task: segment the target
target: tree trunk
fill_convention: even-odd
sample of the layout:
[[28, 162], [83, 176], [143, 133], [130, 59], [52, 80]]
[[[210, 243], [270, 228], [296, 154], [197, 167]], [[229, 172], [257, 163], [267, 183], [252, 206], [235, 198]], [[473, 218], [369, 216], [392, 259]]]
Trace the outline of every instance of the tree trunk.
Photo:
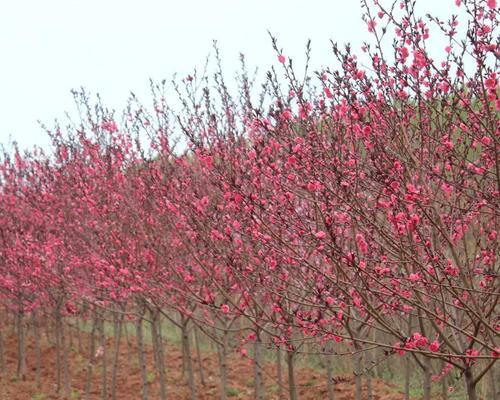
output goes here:
[[2, 375], [5, 371], [5, 362], [4, 351], [3, 336], [2, 329], [0, 329], [0, 373], [2, 373]]
[[125, 335], [127, 345], [127, 349], [128, 351], [126, 353], [127, 360], [127, 364], [131, 365], [130, 364], [132, 360], [131, 359], [131, 357], [132, 353], [131, 348], [132, 347], [131, 340], [129, 336], [128, 328], [128, 324], [126, 322], [124, 325], [123, 323], [123, 328]]
[[254, 376], [255, 398], [257, 400], [264, 400], [263, 380], [262, 365], [261, 342], [260, 332], [257, 329], [256, 334], [256, 339], [254, 343]]
[[366, 378], [367, 384], [367, 396], [368, 400], [373, 400], [373, 396], [372, 377], [372, 350], [369, 350], [366, 352], [365, 361]]
[[362, 392], [362, 354], [357, 347], [355, 345], [356, 353], [354, 357], [354, 364], [355, 386], [355, 400], [361, 400]]
[[220, 338], [221, 343], [217, 343], [218, 358], [219, 362], [220, 380], [220, 400], [227, 400], [227, 335], [225, 321], [217, 319], [219, 324], [219, 328], [222, 332], [221, 336], [217, 332], [217, 330], [214, 330], [216, 337]]
[[404, 400], [410, 400], [410, 385], [411, 369], [411, 365], [410, 354], [406, 354], [404, 360], [405, 371], [404, 376]]
[[78, 347], [78, 351], [79, 353], [83, 353], [82, 342], [81, 338], [81, 334], [80, 323], [79, 318], [76, 318], [76, 322], [75, 323], [76, 327], [77, 339]]
[[86, 380], [85, 389], [85, 399], [90, 400], [90, 393], [92, 382], [93, 367], [95, 352], [95, 335], [97, 323], [97, 318], [98, 317], [94, 316], [91, 333], [90, 339], [89, 354], [89, 360], [87, 368]]
[[108, 395], [107, 378], [107, 350], [105, 332], [105, 320], [103, 315], [100, 322], [100, 345], [102, 361], [101, 366], [101, 396], [103, 400], [107, 400]]
[[298, 400], [298, 394], [295, 380], [294, 367], [294, 352], [289, 350], [287, 352], [287, 364], [288, 372], [289, 386], [289, 390], [290, 400]]
[[333, 356], [332, 351], [333, 353], [333, 342], [329, 341], [326, 348], [325, 361], [326, 368], [327, 374], [327, 384], [328, 400], [334, 400], [335, 397], [334, 392], [334, 377], [332, 361]]
[[194, 330], [194, 337], [196, 349], [198, 363], [199, 367], [200, 381], [203, 386], [206, 386], [206, 384], [204, 376], [204, 370], [200, 347], [200, 341], [198, 329], [195, 325]]
[[464, 376], [466, 389], [468, 398], [470, 400], [477, 400], [476, 387], [472, 373], [469, 368], [464, 371]]
[[166, 379], [165, 365], [164, 362], [163, 346], [161, 334], [159, 327], [159, 325], [161, 322], [158, 311], [151, 311], [152, 319], [152, 324], [151, 328], [152, 336], [153, 348], [155, 356], [155, 360], [156, 368], [159, 376], [160, 386], [160, 400], [166, 400], [167, 396]]
[[59, 393], [61, 388], [61, 375], [62, 377], [61, 369], [62, 371], [61, 362], [61, 339], [60, 324], [60, 320], [58, 316], [59, 313], [56, 309], [55, 320], [55, 331], [56, 353], [56, 393]]
[[117, 377], [119, 361], [119, 354], [121, 335], [123, 319], [123, 315], [115, 315], [113, 334], [114, 338], [114, 352], [113, 356], [112, 377], [112, 389], [111, 387], [112, 395], [112, 400], [117, 400], [116, 390], [117, 382]]
[[38, 390], [41, 386], [41, 351], [40, 344], [39, 325], [38, 314], [35, 310], [32, 317], [35, 343], [35, 383]]
[[424, 357], [423, 362], [424, 368], [422, 369], [423, 377], [423, 400], [431, 400], [431, 382], [432, 384], [431, 375], [431, 361], [428, 357]]
[[500, 378], [497, 373], [498, 372], [497, 365], [493, 365], [490, 370], [489, 372], [490, 382], [490, 395], [491, 399], [498, 400], [500, 400], [500, 394], [497, 390], [496, 383]]
[[188, 376], [188, 384], [190, 389], [191, 395], [191, 399], [195, 400], [198, 398], [196, 385], [193, 366], [191, 350], [189, 335], [188, 324], [189, 320], [182, 316], [182, 339], [184, 351], [185, 361], [185, 366], [187, 370]]
[[283, 382], [282, 361], [282, 352], [280, 347], [278, 347], [276, 351], [277, 365], [277, 371], [278, 391], [278, 398], [281, 400], [284, 398], [283, 389]]
[[144, 351], [143, 329], [142, 324], [142, 315], [136, 320], [136, 337], [138, 349], [139, 364], [140, 368], [140, 372], [142, 384], [142, 400], [148, 400], [149, 397], [148, 392], [148, 383], [147, 376], [146, 361]]
[[23, 313], [22, 311], [18, 311], [16, 316], [17, 322], [18, 347], [17, 378], [25, 382], [26, 376], [25, 377], [26, 372], [25, 336]]
[[71, 393], [71, 385], [69, 371], [69, 362], [68, 347], [66, 343], [66, 336], [65, 329], [62, 318], [61, 314], [59, 312], [59, 320], [61, 335], [61, 344], [63, 356], [62, 370], [63, 374], [63, 382], [65, 395], [69, 398]]

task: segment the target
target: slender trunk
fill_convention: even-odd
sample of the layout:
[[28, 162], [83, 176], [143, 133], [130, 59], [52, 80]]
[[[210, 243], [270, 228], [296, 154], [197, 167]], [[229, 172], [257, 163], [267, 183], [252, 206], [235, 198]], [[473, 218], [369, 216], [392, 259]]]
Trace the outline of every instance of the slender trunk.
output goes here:
[[[0, 321], [0, 383], [3, 383], [6, 376], [6, 366], [4, 356], [3, 332], [3, 325]], [[5, 391], [6, 391], [6, 386], [8, 385], [0, 384], [0, 399], [2, 400], [7, 399]], [[8, 314], [3, 315], [1, 314], [0, 313], [0, 317], [5, 317], [6, 320], [8, 316]]]
[[332, 361], [333, 356], [332, 351], [333, 353], [333, 343], [330, 341], [327, 345], [326, 349], [325, 360], [327, 375], [327, 384], [328, 400], [334, 400], [334, 377]]
[[144, 351], [143, 329], [142, 322], [142, 315], [136, 320], [136, 336], [138, 351], [139, 362], [141, 379], [142, 383], [142, 400], [148, 400], [149, 397], [148, 392], [148, 385], [147, 376], [146, 361]]
[[128, 328], [128, 324], [126, 323], [124, 324], [123, 325], [123, 329], [125, 333], [125, 335], [127, 346], [127, 350], [126, 354], [127, 358], [127, 364], [130, 365], [132, 361], [131, 359], [132, 355], [132, 351], [131, 346], [132, 348], [131, 341], [129, 335]]
[[500, 378], [497, 373], [499, 369], [496, 369], [497, 365], [493, 365], [489, 372], [490, 382], [490, 398], [495, 400], [499, 400], [500, 398], [500, 394], [497, 390], [496, 383]]
[[296, 385], [295, 381], [294, 366], [294, 352], [289, 350], [287, 352], [287, 366], [288, 370], [289, 390], [290, 400], [298, 400], [298, 394]]
[[155, 356], [155, 365], [159, 376], [160, 386], [160, 400], [166, 400], [167, 396], [166, 379], [166, 375], [164, 362], [163, 345], [161, 335], [159, 328], [161, 321], [159, 317], [160, 315], [158, 310], [151, 311], [152, 322], [151, 325], [153, 348]]
[[150, 324], [151, 342], [153, 349], [153, 363], [155, 371], [155, 373], [158, 373], [159, 359], [156, 345], [157, 337], [156, 324], [155, 317], [156, 319], [155, 312], [156, 311], [150, 310], [149, 309], [150, 315]]
[[17, 318], [17, 325], [18, 345], [18, 349], [17, 378], [25, 382], [26, 376], [25, 377], [26, 372], [25, 337], [24, 323], [23, 316], [23, 311], [18, 311], [16, 316]]
[[410, 400], [410, 385], [411, 369], [411, 365], [410, 354], [406, 354], [404, 360], [405, 371], [404, 376], [404, 400]]
[[280, 400], [284, 398], [283, 387], [283, 382], [282, 361], [282, 352], [280, 347], [277, 347], [276, 353], [277, 363], [277, 371], [278, 391], [278, 397]]
[[264, 400], [263, 379], [262, 366], [261, 343], [261, 338], [260, 333], [257, 329], [256, 334], [256, 339], [254, 343], [254, 375], [255, 397], [256, 400]]
[[81, 336], [81, 332], [79, 318], [76, 318], [76, 322], [75, 323], [77, 336], [78, 350], [79, 353], [83, 353], [82, 343]]
[[474, 378], [470, 369], [466, 369], [464, 372], [464, 376], [466, 389], [468, 397], [468, 400], [477, 400], [476, 387], [476, 383], [474, 382]]
[[368, 400], [373, 400], [373, 396], [372, 377], [372, 350], [368, 350], [366, 353], [365, 360], [366, 379], [367, 385], [367, 396]]
[[39, 328], [38, 313], [34, 310], [32, 317], [33, 331], [35, 343], [35, 384], [38, 390], [41, 386], [41, 380], [40, 376], [41, 372], [41, 356], [40, 343]]
[[66, 344], [66, 338], [60, 309], [60, 305], [58, 305], [55, 311], [56, 333], [56, 391], [58, 394], [63, 386], [65, 396], [69, 397], [71, 392], [69, 374], [68, 350]]
[[112, 373], [112, 389], [111, 387], [112, 395], [112, 400], [117, 400], [116, 390], [117, 384], [117, 380], [119, 360], [119, 356], [120, 344], [122, 328], [123, 316], [115, 315], [113, 334], [114, 338], [114, 345]]
[[[380, 379], [383, 376], [382, 371], [381, 364], [379, 360], [379, 348], [375, 348], [374, 350], [373, 348], [373, 355], [375, 363], [374, 368], [374, 373], [375, 377]], [[377, 338], [378, 334], [378, 330], [374, 329], [373, 333], [373, 337], [372, 339], [374, 343], [379, 343]]]
[[183, 334], [183, 329], [181, 326], [181, 335], [182, 359], [181, 378], [184, 379], [186, 374], [186, 370], [187, 362], [186, 363], [187, 358], [186, 345]]
[[189, 320], [182, 316], [182, 340], [184, 349], [185, 361], [185, 366], [187, 371], [188, 377], [188, 385], [190, 389], [191, 395], [191, 399], [195, 400], [198, 398], [193, 366], [189, 334], [188, 326]]
[[60, 324], [60, 320], [58, 316], [58, 311], [56, 311], [56, 317], [55, 315], [56, 323], [55, 335], [56, 343], [56, 393], [59, 393], [61, 388], [61, 339]]
[[53, 345], [53, 341], [51, 335], [51, 331], [50, 326], [52, 326], [49, 322], [48, 324], [46, 320], [44, 326], [45, 330], [45, 334], [46, 340], [49, 345]]
[[4, 374], [3, 373], [5, 372], [5, 363], [4, 352], [3, 335], [2, 331], [4, 330], [0, 329], [0, 373]]
[[431, 381], [432, 383], [431, 376], [431, 361], [428, 357], [424, 357], [423, 362], [424, 367], [422, 371], [423, 375], [423, 400], [431, 400]]
[[220, 347], [219, 357], [220, 373], [220, 382], [221, 400], [226, 400], [227, 396], [227, 344], [226, 346], [227, 340], [227, 333], [224, 331], [222, 335], [222, 345], [218, 347]]
[[107, 350], [105, 332], [105, 320], [103, 315], [100, 322], [100, 345], [102, 361], [101, 368], [101, 396], [103, 400], [106, 400], [108, 396], [107, 377]]
[[64, 390], [66, 397], [70, 398], [71, 390], [71, 385], [69, 371], [69, 362], [68, 347], [66, 343], [66, 333], [62, 318], [63, 317], [59, 314], [61, 334], [61, 344], [63, 355], [63, 368], [62, 370], [63, 374], [63, 378]]
[[85, 389], [85, 399], [90, 400], [90, 393], [92, 382], [93, 367], [95, 352], [95, 340], [96, 340], [95, 336], [97, 324], [97, 320], [96, 316], [94, 316], [92, 324], [91, 336], [90, 337], [89, 356], [89, 360], [87, 368], [86, 380]]
[[194, 337], [196, 349], [198, 363], [199, 369], [200, 381], [203, 386], [206, 386], [206, 382], [204, 376], [204, 370], [200, 347], [200, 341], [198, 329], [195, 325], [194, 330]]
[[73, 343], [74, 345], [73, 338], [72, 329], [72, 325], [71, 323], [67, 325], [67, 334], [69, 338], [69, 347], [70, 349], [73, 348]]
[[355, 346], [357, 352], [356, 353], [354, 357], [354, 364], [355, 386], [355, 400], [361, 400], [362, 396], [362, 354], [359, 350], [359, 346]]

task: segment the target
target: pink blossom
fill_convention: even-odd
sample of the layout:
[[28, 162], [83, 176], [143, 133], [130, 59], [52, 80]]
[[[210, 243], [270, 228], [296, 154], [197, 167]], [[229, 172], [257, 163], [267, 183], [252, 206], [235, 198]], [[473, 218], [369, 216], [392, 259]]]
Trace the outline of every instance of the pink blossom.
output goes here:
[[375, 20], [371, 19], [370, 19], [367, 24], [368, 26], [368, 30], [369, 32], [373, 32], [376, 26], [376, 24]]
[[496, 73], [492, 73], [485, 81], [485, 87], [491, 90], [495, 90], [497, 85]]
[[356, 240], [359, 248], [362, 253], [365, 254], [368, 252], [368, 245], [364, 237], [361, 233], [357, 233], [359, 234], [356, 234]]
[[111, 133], [117, 132], [118, 130], [117, 124], [113, 121], [104, 121], [101, 125], [102, 129], [103, 129]]
[[433, 352], [437, 352], [439, 350], [440, 346], [440, 344], [438, 340], [436, 340], [431, 343], [430, 343], [429, 347], [429, 351]]
[[282, 114], [283, 118], [287, 120], [291, 119], [293, 115], [292, 116], [292, 112], [289, 109], [285, 109]]
[[326, 237], [326, 233], [323, 231], [317, 231], [315, 235], [317, 239], [321, 240], [325, 238]]

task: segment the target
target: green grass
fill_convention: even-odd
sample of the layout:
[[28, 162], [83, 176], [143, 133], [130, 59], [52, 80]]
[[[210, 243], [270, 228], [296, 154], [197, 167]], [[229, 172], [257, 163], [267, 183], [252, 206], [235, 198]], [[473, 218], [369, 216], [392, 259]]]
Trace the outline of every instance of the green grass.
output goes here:
[[147, 374], [147, 375], [146, 379], [149, 384], [153, 383], [155, 381], [156, 377], [155, 373], [151, 371], [150, 370]]
[[[410, 381], [410, 397], [413, 399], [421, 399], [423, 395], [422, 379], [417, 368], [415, 369], [416, 373], [412, 374]], [[404, 376], [394, 376], [391, 378], [386, 372], [382, 374], [381, 379], [396, 386], [392, 388], [389, 388], [395, 392], [404, 392]], [[467, 398], [466, 394], [464, 391], [462, 382], [459, 380], [454, 382], [454, 393], [448, 393], [448, 398], [451, 400], [466, 400]], [[433, 382], [431, 389], [432, 398], [441, 399], [441, 382]]]
[[230, 397], [238, 397], [240, 394], [239, 390], [235, 388], [229, 387], [226, 392], [227, 396]]
[[[162, 339], [172, 344], [177, 345], [181, 345], [181, 334], [179, 328], [169, 321], [162, 319], [161, 326]], [[126, 321], [122, 322], [122, 330], [121, 335], [124, 340], [126, 336], [125, 329], [128, 334], [128, 336], [133, 338], [135, 337], [136, 329], [135, 323]], [[143, 324], [143, 330], [144, 342], [149, 345], [152, 343], [151, 324], [146, 321]], [[104, 333], [106, 337], [114, 337], [114, 328], [112, 323], [105, 322], [104, 327]], [[92, 330], [92, 321], [80, 322], [80, 329], [89, 334]]]

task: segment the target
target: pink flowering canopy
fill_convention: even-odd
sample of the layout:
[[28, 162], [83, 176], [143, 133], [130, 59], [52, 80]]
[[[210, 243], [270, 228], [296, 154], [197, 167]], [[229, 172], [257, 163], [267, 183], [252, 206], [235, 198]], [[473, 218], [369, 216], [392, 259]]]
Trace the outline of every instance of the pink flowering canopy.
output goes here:
[[[357, 350], [365, 346], [382, 347], [388, 355], [410, 354], [445, 361], [444, 376], [454, 367], [464, 373], [471, 399], [474, 387], [500, 356], [498, 306], [500, 161], [499, 157], [498, 12], [496, 1], [455, 1], [469, 19], [462, 21], [452, 15], [448, 21], [417, 16], [410, 2], [364, 4], [366, 26], [373, 40], [365, 44], [360, 55], [333, 43], [334, 65], [301, 80], [273, 37], [278, 63], [271, 71], [258, 100], [245, 69], [240, 76], [240, 93], [230, 94], [219, 71], [215, 74], [214, 87], [196, 73], [175, 86], [183, 106], [178, 112], [167, 105], [163, 85], [152, 85], [154, 107], [149, 110], [132, 97], [121, 119], [98, 103], [93, 107], [85, 93], [75, 93], [75, 99], [84, 111], [80, 127], [48, 129], [53, 144], [49, 152], [4, 152], [0, 167], [0, 298], [7, 309], [23, 314], [38, 309], [58, 309], [65, 315], [84, 315], [83, 303], [111, 310], [133, 310], [144, 304], [194, 320], [203, 327], [246, 325], [239, 347], [258, 339], [260, 331], [270, 335], [273, 346], [299, 352], [303, 343], [345, 343]], [[430, 56], [426, 47], [436, 34], [448, 42], [441, 54]], [[392, 54], [386, 54], [386, 41], [393, 44]], [[407, 331], [407, 320], [418, 321]], [[466, 29], [463, 39], [456, 32]]]

